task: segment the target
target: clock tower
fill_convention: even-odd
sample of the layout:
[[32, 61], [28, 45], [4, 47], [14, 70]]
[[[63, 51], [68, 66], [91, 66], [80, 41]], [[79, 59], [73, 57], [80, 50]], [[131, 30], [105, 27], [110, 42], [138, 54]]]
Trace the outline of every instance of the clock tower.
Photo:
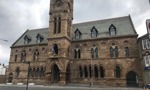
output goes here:
[[69, 62], [70, 64], [69, 55], [69, 48], [71, 41], [71, 40], [70, 36], [72, 27], [73, 13], [73, 0], [51, 0], [50, 3], [50, 10], [49, 14], [50, 16], [49, 22], [48, 47], [46, 71], [46, 83], [50, 83], [51, 84], [56, 83], [60, 85], [65, 85], [67, 81], [68, 83], [70, 79], [70, 70], [69, 66], [70, 68]]

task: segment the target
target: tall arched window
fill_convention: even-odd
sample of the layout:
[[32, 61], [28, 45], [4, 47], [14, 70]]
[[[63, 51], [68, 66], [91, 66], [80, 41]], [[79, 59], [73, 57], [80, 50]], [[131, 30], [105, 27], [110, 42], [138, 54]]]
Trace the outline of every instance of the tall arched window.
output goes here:
[[81, 52], [79, 48], [78, 53], [78, 58], [81, 58]]
[[38, 61], [39, 57], [39, 52], [37, 48], [34, 53], [34, 58], [33, 56], [34, 61]]
[[94, 68], [95, 78], [98, 78], [98, 67], [96, 65]]
[[109, 34], [112, 35], [116, 35], [116, 28], [112, 23], [111, 26], [109, 28]]
[[57, 27], [57, 18], [54, 18], [54, 34], [56, 34], [56, 33], [57, 29], [56, 31]]
[[129, 48], [127, 47], [125, 47], [125, 53], [126, 57], [129, 57]]
[[58, 24], [58, 33], [61, 33], [61, 17], [59, 17]]
[[94, 46], [91, 50], [91, 57], [94, 58], [98, 58], [98, 48]]
[[121, 70], [119, 66], [116, 66], [115, 71], [115, 76], [116, 78], [120, 78], [121, 76]]
[[91, 57], [94, 58], [94, 55], [95, 51], [92, 47], [91, 52]]
[[93, 38], [97, 37], [98, 33], [97, 29], [94, 27], [91, 29], [91, 37]]
[[79, 70], [79, 75], [81, 79], [83, 77], [82, 68], [80, 65]]
[[86, 65], [84, 68], [84, 74], [85, 76], [83, 77], [87, 78], [88, 77], [88, 73]]
[[95, 57], [98, 58], [98, 48], [96, 48], [95, 51]]
[[14, 61], [17, 62], [17, 57], [19, 56], [15, 55], [15, 57]]
[[44, 77], [44, 68], [42, 66], [40, 70], [40, 75], [38, 76], [43, 77]]
[[36, 77], [36, 70], [37, 69], [33, 68], [32, 77]]
[[36, 76], [37, 77], [39, 77], [40, 71], [39, 67], [38, 69], [37, 67]]
[[52, 53], [58, 54], [58, 45], [56, 44], [55, 43], [52, 47]]
[[115, 50], [115, 56], [117, 59], [118, 55], [118, 47], [116, 45]]
[[90, 64], [89, 69], [89, 76], [91, 79], [92, 75], [92, 69]]
[[31, 77], [32, 77], [32, 69], [33, 68], [29, 67], [28, 72], [28, 76]]
[[110, 48], [110, 57], [113, 58], [115, 57], [116, 58], [119, 56], [118, 47], [113, 43], [111, 47]]
[[19, 77], [20, 73], [20, 69], [21, 68], [17, 67], [15, 73], [16, 71], [16, 77]]
[[77, 59], [77, 52], [75, 48], [74, 53], [74, 58]]
[[25, 49], [21, 54], [21, 59], [22, 63], [24, 61], [26, 61], [26, 54]]
[[77, 47], [79, 46], [77, 46], [74, 51], [74, 55], [75, 59], [80, 59], [81, 57], [81, 50]]
[[104, 78], [105, 74], [104, 68], [101, 66], [100, 67], [100, 77], [103, 78]]

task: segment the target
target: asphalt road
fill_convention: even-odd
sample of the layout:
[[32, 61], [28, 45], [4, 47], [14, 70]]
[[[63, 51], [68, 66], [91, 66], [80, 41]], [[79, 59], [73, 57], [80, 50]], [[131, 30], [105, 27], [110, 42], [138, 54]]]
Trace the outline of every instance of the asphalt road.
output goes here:
[[[29, 86], [28, 90], [143, 90], [140, 88], [97, 88], [91, 87], [93, 88], [87, 87], [70, 87], [72, 86], [65, 87], [51, 86]], [[26, 90], [26, 86], [0, 86], [0, 90]]]

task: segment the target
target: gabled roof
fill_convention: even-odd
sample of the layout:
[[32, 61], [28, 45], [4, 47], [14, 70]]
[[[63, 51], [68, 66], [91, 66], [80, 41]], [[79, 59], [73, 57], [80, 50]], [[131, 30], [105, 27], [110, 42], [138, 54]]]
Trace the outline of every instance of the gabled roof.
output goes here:
[[36, 39], [37, 35], [39, 35], [43, 38], [43, 42], [42, 40], [41, 44], [46, 44], [47, 42], [48, 32], [48, 28], [42, 28], [42, 29], [28, 30], [11, 46], [20, 46], [25, 45], [24, 42], [24, 37], [28, 36], [28, 37], [33, 39], [26, 45], [30, 45], [37, 44], [37, 41], [36, 43], [37, 39], [37, 37]]
[[[73, 27], [71, 31], [71, 38], [74, 42], [75, 38], [75, 31], [78, 30], [82, 34], [81, 39], [81, 40], [92, 39], [93, 39], [91, 36], [91, 30], [94, 26], [95, 27], [98, 33], [97, 37], [95, 39], [100, 38], [111, 37], [109, 38], [116, 37], [132, 35], [137, 35], [137, 34], [133, 25], [130, 15], [128, 16], [127, 16], [115, 18], [108, 19], [95, 21], [85, 22], [83, 23], [73, 24]], [[21, 46], [25, 45], [24, 42], [24, 38], [27, 34], [28, 37], [29, 35], [31, 39], [32, 37], [32, 40], [26, 45], [32, 45], [37, 44], [36, 39], [37, 41], [37, 35], [43, 36], [41, 37], [45, 39], [40, 43], [43, 44], [47, 44], [47, 40], [48, 36], [49, 28], [41, 28], [43, 29], [27, 30], [12, 46], [12, 47], [15, 46]], [[109, 27], [113, 24], [115, 26], [117, 31], [116, 35], [112, 36], [110, 36], [109, 31]]]

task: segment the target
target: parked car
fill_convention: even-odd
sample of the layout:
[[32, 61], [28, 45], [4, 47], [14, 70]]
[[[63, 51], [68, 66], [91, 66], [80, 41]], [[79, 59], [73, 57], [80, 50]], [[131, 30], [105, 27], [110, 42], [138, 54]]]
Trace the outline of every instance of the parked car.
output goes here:
[[150, 84], [146, 84], [148, 85], [145, 85], [145, 89], [150, 89]]

